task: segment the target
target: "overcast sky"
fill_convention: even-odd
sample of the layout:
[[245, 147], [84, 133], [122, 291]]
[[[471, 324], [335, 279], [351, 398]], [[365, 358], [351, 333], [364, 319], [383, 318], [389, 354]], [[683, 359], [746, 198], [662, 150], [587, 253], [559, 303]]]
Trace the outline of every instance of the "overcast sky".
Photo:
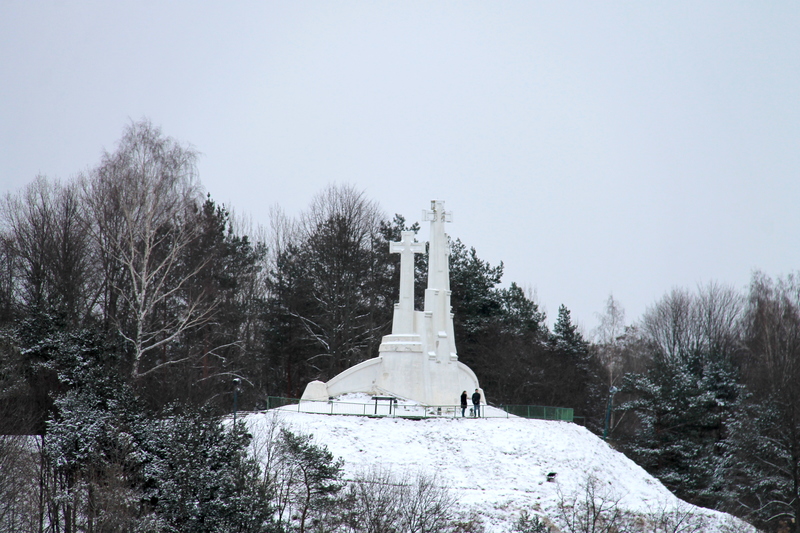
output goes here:
[[214, 198], [266, 225], [269, 207], [276, 204], [297, 215], [327, 183], [350, 183], [379, 203], [388, 216], [398, 212], [415, 222], [432, 199], [442, 199], [455, 216], [447, 232], [476, 249], [480, 258], [505, 265], [505, 278], [535, 290], [552, 323], [562, 302], [590, 333], [610, 293], [624, 306], [629, 323], [673, 287], [692, 288], [713, 281], [745, 289], [755, 268], [775, 277], [800, 269], [800, 1], [575, 2], [380, 2], [17, 1], [0, 0], [0, 185], [3, 192], [18, 190], [39, 174], [65, 180], [98, 163], [103, 149], [113, 150], [126, 124], [147, 117], [167, 134], [200, 150], [199, 178]]

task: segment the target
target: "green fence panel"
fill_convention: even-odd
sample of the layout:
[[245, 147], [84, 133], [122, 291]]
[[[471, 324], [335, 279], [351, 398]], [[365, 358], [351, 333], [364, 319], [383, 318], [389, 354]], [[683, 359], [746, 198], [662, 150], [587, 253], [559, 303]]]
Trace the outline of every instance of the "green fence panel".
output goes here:
[[573, 422], [574, 416], [574, 411], [572, 408], [524, 405], [507, 405], [500, 408], [513, 415], [525, 418], [551, 420], [556, 420]]
[[296, 405], [301, 401], [298, 399], [287, 398], [279, 397], [267, 397], [267, 409], [272, 409], [282, 407], [288, 405]]

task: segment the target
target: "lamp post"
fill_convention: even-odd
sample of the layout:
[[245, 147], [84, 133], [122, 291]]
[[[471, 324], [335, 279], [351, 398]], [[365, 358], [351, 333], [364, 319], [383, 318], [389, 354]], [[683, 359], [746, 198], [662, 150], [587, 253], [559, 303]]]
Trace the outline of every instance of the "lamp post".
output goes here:
[[607, 404], [607, 408], [605, 420], [605, 425], [604, 429], [603, 440], [606, 441], [609, 429], [611, 411], [613, 406], [613, 397], [619, 390], [616, 386], [611, 386], [609, 390], [609, 395]]
[[234, 398], [234, 404], [233, 409], [234, 413], [233, 422], [235, 427], [237, 415], [238, 401], [238, 391], [240, 382], [239, 378], [233, 378], [234, 392], [233, 390]]

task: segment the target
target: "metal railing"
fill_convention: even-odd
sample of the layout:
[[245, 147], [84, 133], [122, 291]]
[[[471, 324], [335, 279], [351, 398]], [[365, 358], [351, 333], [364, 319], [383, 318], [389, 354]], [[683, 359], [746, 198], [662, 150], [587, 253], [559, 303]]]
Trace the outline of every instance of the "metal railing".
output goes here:
[[[405, 402], [389, 397], [373, 397], [371, 403], [365, 403], [329, 400], [330, 401], [306, 400], [278, 397], [267, 397], [267, 409], [284, 408], [299, 412], [338, 415], [347, 415], [377, 417], [393, 417], [415, 419], [440, 418], [462, 418], [461, 405], [440, 405], [426, 406]], [[497, 406], [481, 405], [479, 415], [483, 418], [509, 418], [514, 417], [575, 422], [574, 412], [572, 408], [520, 405], [503, 405]], [[468, 418], [473, 416], [471, 405], [463, 414]]]

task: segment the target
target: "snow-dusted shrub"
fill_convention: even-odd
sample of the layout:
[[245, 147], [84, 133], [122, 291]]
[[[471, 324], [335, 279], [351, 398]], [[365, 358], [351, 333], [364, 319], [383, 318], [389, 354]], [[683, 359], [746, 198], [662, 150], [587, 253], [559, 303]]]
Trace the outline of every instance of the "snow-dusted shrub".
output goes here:
[[697, 508], [681, 500], [676, 499], [672, 505], [663, 504], [658, 511], [651, 513], [646, 519], [646, 531], [654, 533], [699, 533], [708, 530], [709, 526], [707, 517], [697, 513]]
[[514, 523], [512, 529], [512, 533], [549, 533], [550, 529], [546, 523], [537, 515], [530, 515], [527, 511], [523, 510], [520, 515]]
[[451, 533], [485, 533], [486, 530], [486, 526], [481, 516], [476, 511], [472, 511], [468, 513], [461, 513], [451, 524]]
[[388, 533], [397, 532], [420, 533], [432, 533], [449, 531], [474, 532], [482, 531], [482, 525], [475, 519], [466, 522], [456, 520], [454, 512], [456, 500], [448, 488], [444, 487], [436, 477], [422, 472], [395, 474], [391, 470], [376, 466], [359, 474], [348, 484], [346, 493], [349, 510], [346, 522], [348, 530], [353, 533]]
[[48, 422], [44, 453], [45, 464], [44, 487], [49, 520], [55, 529], [99, 531], [215, 532], [259, 533], [271, 530], [271, 507], [264, 490], [258, 465], [247, 453], [249, 437], [242, 424], [232, 427], [223, 425], [219, 419], [198, 413], [183, 413], [161, 418], [147, 418], [134, 405], [98, 397], [92, 391], [74, 390], [57, 399], [58, 416]]
[[557, 506], [557, 518], [561, 530], [565, 533], [620, 533], [627, 530], [627, 524], [631, 521], [619, 504], [622, 497], [614, 492], [612, 488], [604, 484], [595, 476], [590, 474], [578, 490], [569, 494], [562, 494], [559, 488], [559, 500]]

